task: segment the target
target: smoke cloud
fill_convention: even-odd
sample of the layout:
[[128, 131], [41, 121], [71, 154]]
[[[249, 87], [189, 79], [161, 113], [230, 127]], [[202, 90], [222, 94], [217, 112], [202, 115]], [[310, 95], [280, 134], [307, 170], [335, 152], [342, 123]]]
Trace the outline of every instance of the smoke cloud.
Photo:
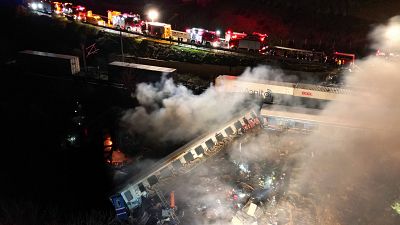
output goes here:
[[[398, 137], [400, 133], [400, 104], [398, 100], [400, 61], [371, 56], [357, 62], [360, 69], [352, 73], [346, 74], [346, 83], [352, 87], [357, 87], [358, 91], [349, 96], [344, 96], [328, 105], [323, 111], [323, 115], [336, 118], [347, 123], [355, 124], [360, 127], [365, 127], [361, 130], [324, 128], [312, 134], [307, 140], [306, 157], [298, 158], [298, 161], [302, 163], [302, 170], [292, 178], [290, 191], [300, 193], [303, 197], [312, 199], [319, 210], [319, 222], [323, 224], [400, 224], [400, 216], [395, 214], [390, 205], [400, 198], [400, 141]], [[400, 33], [400, 17], [394, 17], [387, 24], [379, 26], [369, 35], [374, 41], [372, 47], [397, 51], [400, 47], [400, 35], [392, 35]]]
[[[357, 129], [322, 127], [311, 134], [292, 141], [286, 146], [289, 152], [295, 148], [297, 153], [290, 156], [291, 162], [296, 162], [285, 166], [296, 166], [291, 173], [289, 185], [285, 189], [286, 197], [277, 202], [276, 207], [286, 207], [292, 217], [298, 216], [302, 218], [297, 220], [292, 224], [386, 224], [400, 224], [400, 216], [391, 209], [391, 204], [400, 200], [400, 104], [398, 98], [400, 79], [400, 60], [387, 60], [373, 56], [355, 62], [359, 69], [345, 75], [347, 86], [356, 87], [356, 92], [351, 95], [345, 95], [327, 105], [321, 115], [334, 117], [344, 122], [354, 124], [365, 129]], [[213, 86], [197, 97], [191, 91], [180, 85], [175, 85], [172, 80], [168, 79], [156, 85], [140, 84], [137, 89], [136, 96], [141, 106], [127, 112], [122, 121], [129, 123], [136, 132], [146, 133], [160, 140], [186, 140], [211, 128], [222, 120], [226, 120], [246, 102], [246, 97], [240, 96], [220, 95]], [[387, 24], [378, 26], [369, 36], [373, 41], [372, 47], [393, 50], [400, 50], [400, 17], [394, 17]], [[174, 183], [175, 186], [184, 188], [180, 194], [187, 195], [192, 203], [202, 201], [217, 204], [214, 200], [225, 198], [204, 190], [199, 181], [210, 175], [213, 168], [208, 168], [201, 179], [197, 176], [185, 179], [182, 183]], [[231, 152], [230, 160], [243, 156], [251, 162], [273, 157], [270, 143], [265, 135], [260, 135], [244, 148], [245, 154], [238, 154], [236, 150]], [[278, 76], [266, 66], [246, 71], [242, 77], [263, 78], [272, 78], [268, 74], [273, 74], [275, 80], [280, 80]], [[234, 187], [221, 177], [216, 184], [226, 189]], [[224, 217], [219, 224], [228, 224]], [[302, 204], [296, 204], [294, 199], [302, 200]], [[194, 189], [196, 194], [186, 192]], [[185, 188], [189, 186], [197, 187], [193, 189]], [[230, 208], [225, 208], [226, 212], [230, 212]], [[295, 145], [301, 142], [301, 146]]]
[[182, 85], [175, 84], [172, 79], [166, 79], [156, 84], [138, 84], [135, 95], [140, 105], [134, 109], [127, 111], [121, 120], [130, 125], [131, 130], [140, 134], [146, 134], [147, 137], [155, 138], [160, 141], [186, 141], [219, 125], [223, 122], [228, 121], [236, 112], [241, 111], [246, 104], [256, 104], [251, 102], [249, 96], [218, 93], [214, 86], [210, 86], [205, 92], [199, 95], [194, 95], [193, 92]]

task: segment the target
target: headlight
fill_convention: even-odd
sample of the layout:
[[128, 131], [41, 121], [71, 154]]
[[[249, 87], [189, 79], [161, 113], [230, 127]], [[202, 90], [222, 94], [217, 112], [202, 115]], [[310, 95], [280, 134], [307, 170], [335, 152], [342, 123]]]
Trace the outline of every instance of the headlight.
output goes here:
[[219, 43], [217, 42], [213, 42], [212, 45], [214, 47], [218, 47], [219, 45]]
[[39, 7], [38, 6], [37, 3], [32, 3], [31, 6], [32, 9], [35, 10]]
[[42, 9], [43, 8], [43, 4], [42, 3], [38, 3], [37, 6], [37, 8]]

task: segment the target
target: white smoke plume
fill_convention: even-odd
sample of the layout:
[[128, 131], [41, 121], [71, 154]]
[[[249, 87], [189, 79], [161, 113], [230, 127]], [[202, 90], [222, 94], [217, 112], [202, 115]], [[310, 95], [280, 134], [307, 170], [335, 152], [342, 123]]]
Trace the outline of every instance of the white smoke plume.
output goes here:
[[[358, 92], [343, 96], [328, 105], [323, 112], [324, 116], [334, 117], [344, 122], [354, 124], [365, 129], [345, 129], [321, 128], [305, 138], [306, 146], [301, 153], [293, 156], [299, 168], [291, 174], [287, 195], [296, 195], [298, 199], [303, 199], [303, 205], [296, 205], [305, 218], [312, 214], [313, 218], [307, 221], [299, 220], [292, 224], [382, 224], [386, 225], [400, 224], [400, 216], [391, 209], [391, 204], [400, 200], [400, 104], [398, 98], [400, 79], [400, 60], [385, 59], [372, 56], [356, 62], [359, 69], [346, 75], [346, 84], [351, 87], [357, 87]], [[244, 97], [237, 98], [226, 95], [221, 96], [212, 86], [203, 95], [195, 96], [183, 86], [173, 84], [172, 80], [167, 80], [157, 86], [143, 84], [139, 84], [136, 95], [142, 106], [128, 112], [124, 117], [124, 121], [130, 123], [135, 131], [144, 132], [163, 140], [184, 140], [207, 130], [217, 122], [223, 120], [239, 108], [244, 101]], [[371, 47], [398, 51], [400, 47], [400, 17], [395, 17], [386, 24], [377, 27], [370, 36], [374, 41]], [[255, 140], [246, 147], [248, 160], [258, 160], [263, 157], [271, 157], [270, 152], [262, 150], [268, 148], [264, 140]], [[199, 185], [199, 194], [190, 196], [191, 201], [214, 201], [217, 197], [213, 193], [203, 194], [198, 176], [175, 185], [185, 187]], [[265, 67], [246, 71], [245, 76], [263, 77], [271, 71]], [[278, 205], [289, 204], [292, 215], [296, 215], [292, 199], [284, 199]], [[302, 206], [309, 209], [311, 205], [314, 211], [301, 211]], [[226, 185], [222, 177], [220, 181]], [[239, 156], [232, 155], [232, 159]]]
[[126, 112], [122, 119], [122, 121], [131, 125], [132, 131], [142, 134], [146, 134], [146, 136], [156, 138], [160, 141], [186, 141], [213, 128], [218, 125], [231, 119], [232, 115], [243, 109], [245, 103], [249, 100], [248, 96], [227, 94], [222, 94], [217, 92], [214, 86], [210, 86], [205, 92], [199, 95], [194, 95], [193, 92], [182, 85], [175, 84], [172, 79], [167, 79], [157, 84], [138, 84], [135, 95], [139, 102], [140, 106]]
[[[350, 95], [341, 97], [327, 106], [323, 111], [323, 115], [335, 118], [344, 122], [365, 128], [361, 130], [347, 129], [338, 130], [330, 128], [321, 129], [308, 137], [307, 157], [297, 159], [302, 163], [302, 171], [292, 178], [290, 192], [300, 193], [305, 198], [312, 198], [319, 211], [319, 224], [400, 224], [400, 215], [396, 215], [391, 208], [391, 204], [400, 199], [400, 141], [398, 137], [400, 133], [400, 104], [398, 100], [400, 61], [396, 59], [386, 59], [373, 56], [355, 62], [360, 69], [346, 75], [346, 83], [352, 87], [357, 87], [358, 91]], [[396, 51], [400, 49], [400, 17], [394, 17], [387, 24], [379, 26], [370, 34], [374, 42], [372, 47]]]

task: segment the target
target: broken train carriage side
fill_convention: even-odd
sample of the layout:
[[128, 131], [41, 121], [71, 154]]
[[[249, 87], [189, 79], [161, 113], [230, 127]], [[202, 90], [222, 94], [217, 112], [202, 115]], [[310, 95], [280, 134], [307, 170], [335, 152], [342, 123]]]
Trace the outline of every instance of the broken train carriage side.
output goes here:
[[358, 90], [353, 87], [351, 88], [335, 87], [331, 87], [300, 83], [294, 83], [268, 80], [244, 78], [240, 78], [236, 76], [220, 75], [215, 79], [215, 85], [218, 91], [232, 93], [247, 93], [257, 98], [261, 99], [263, 103], [274, 104], [285, 104], [289, 103], [297, 105], [323, 106], [330, 101], [337, 100], [344, 100], [340, 96], [353, 94]]
[[260, 109], [255, 109], [251, 109], [241, 113], [219, 128], [206, 134], [202, 135], [186, 144], [155, 164], [152, 168], [139, 174], [131, 179], [128, 183], [117, 191], [110, 199], [115, 209], [116, 215], [119, 220], [128, 220], [133, 210], [139, 208], [142, 203], [142, 198], [148, 197], [150, 193], [157, 193], [156, 184], [172, 176], [177, 176], [188, 171], [200, 162], [213, 155], [221, 149], [225, 142], [229, 142], [233, 138], [250, 130], [258, 126], [262, 126], [259, 117], [259, 113]]

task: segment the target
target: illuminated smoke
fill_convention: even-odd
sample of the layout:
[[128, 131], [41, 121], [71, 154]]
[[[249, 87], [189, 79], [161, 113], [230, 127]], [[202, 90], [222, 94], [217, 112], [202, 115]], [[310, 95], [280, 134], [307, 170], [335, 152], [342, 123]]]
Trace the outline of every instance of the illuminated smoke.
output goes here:
[[226, 122], [231, 119], [232, 115], [241, 110], [248, 98], [244, 96], [217, 93], [213, 86], [209, 87], [205, 92], [200, 95], [194, 95], [190, 90], [183, 86], [175, 84], [172, 79], [166, 79], [159, 83], [155, 84], [138, 84], [135, 95], [139, 102], [140, 106], [126, 112], [121, 121], [130, 124], [131, 131], [144, 135], [148, 137], [155, 138], [159, 141], [186, 141], [200, 134], [210, 130], [221, 124], [221, 122]]
[[[286, 191], [287, 197], [277, 203], [303, 219], [293, 224], [385, 224], [400, 224], [400, 216], [395, 214], [390, 205], [400, 198], [400, 103], [398, 99], [400, 87], [400, 60], [387, 60], [373, 56], [355, 62], [360, 69], [346, 75], [346, 85], [357, 88], [358, 92], [352, 95], [344, 96], [328, 105], [322, 114], [369, 128], [362, 130], [323, 128], [304, 138], [306, 148], [292, 156], [292, 160], [299, 164], [290, 177], [289, 187]], [[212, 86], [203, 95], [195, 96], [183, 86], [173, 84], [172, 79], [156, 86], [139, 84], [136, 95], [142, 106], [129, 111], [122, 120], [129, 123], [135, 131], [145, 133], [162, 140], [185, 140], [208, 130], [215, 124], [229, 117], [244, 101], [243, 97], [220, 96]], [[372, 47], [395, 51], [400, 49], [400, 35], [391, 35], [399, 33], [400, 23], [399, 17], [395, 17], [386, 24], [378, 27], [369, 36], [374, 40]], [[186, 193], [190, 202], [207, 201], [215, 203], [215, 199], [224, 197], [211, 192], [205, 193], [197, 176], [174, 185], [184, 187], [194, 187], [195, 192]], [[260, 139], [254, 141], [246, 149], [249, 160], [257, 160], [270, 157], [270, 152], [264, 150], [270, 146]], [[249, 69], [243, 76], [266, 77], [270, 71], [267, 67], [256, 68], [251, 74]], [[231, 188], [222, 179], [215, 183]], [[208, 176], [212, 171], [211, 167], [203, 173]], [[232, 159], [239, 157], [233, 153]], [[305, 221], [306, 217], [314, 217]], [[225, 224], [224, 219], [219, 224]], [[229, 213], [229, 208], [224, 209]]]
[[[357, 71], [346, 75], [347, 85], [358, 88], [359, 92], [351, 96], [342, 96], [344, 101], [335, 101], [326, 107], [323, 114], [367, 128], [362, 130], [344, 129], [337, 130], [329, 128], [322, 129], [308, 137], [308, 146], [305, 153], [306, 157], [297, 159], [302, 162], [302, 171], [292, 180], [289, 192], [298, 193], [305, 198], [311, 198], [316, 205], [317, 213], [322, 224], [400, 224], [400, 217], [394, 213], [390, 206], [395, 200], [400, 198], [400, 104], [398, 100], [400, 61], [396, 59], [385, 59], [371, 56], [355, 63], [360, 67]], [[370, 34], [374, 41], [373, 47], [395, 51], [400, 49], [400, 35], [392, 36], [400, 32], [400, 17], [395, 17], [387, 24], [378, 27]]]

